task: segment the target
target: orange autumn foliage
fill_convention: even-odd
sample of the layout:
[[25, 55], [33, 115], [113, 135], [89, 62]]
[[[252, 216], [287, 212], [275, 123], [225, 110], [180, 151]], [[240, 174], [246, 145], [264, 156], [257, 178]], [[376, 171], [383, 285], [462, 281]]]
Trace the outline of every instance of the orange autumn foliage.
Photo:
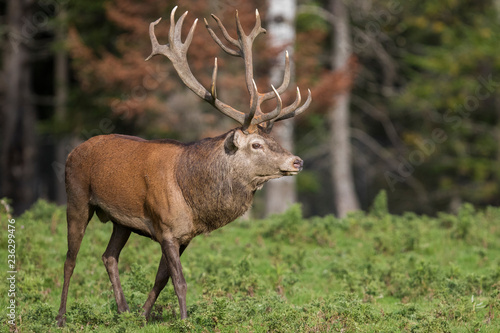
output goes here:
[[[74, 67], [82, 90], [101, 96], [98, 102], [110, 108], [114, 116], [138, 122], [152, 114], [159, 120], [153, 124], [163, 131], [175, 130], [181, 122], [192, 121], [201, 135], [213, 135], [235, 124], [221, 119], [215, 110], [201, 104], [195, 94], [185, 93], [186, 89], [178, 77], [168, 59], [156, 57], [149, 61], [143, 61], [152, 51], [148, 34], [149, 23], [162, 16], [162, 21], [154, 30], [161, 44], [167, 44], [170, 21], [170, 14], [173, 4], [158, 0], [113, 0], [105, 4], [107, 19], [119, 28], [120, 32], [108, 46], [95, 50], [88, 47], [82, 39], [77, 28], [71, 27], [69, 34], [69, 45]], [[221, 99], [239, 109], [245, 110], [249, 103], [242, 59], [232, 57], [224, 53], [211, 38], [204, 26], [203, 18], [207, 19], [211, 27], [221, 36], [216, 24], [209, 14], [213, 12], [222, 19], [231, 35], [236, 38], [234, 17], [236, 8], [245, 31], [249, 32], [255, 24], [255, 8], [259, 9], [265, 27], [266, 8], [264, 0], [245, 1], [241, 0], [231, 0], [229, 5], [213, 8], [210, 3], [192, 0], [180, 3], [177, 18], [185, 11], [189, 11], [182, 29], [185, 37], [195, 18], [199, 18], [198, 25], [188, 53], [188, 60], [194, 74], [202, 84], [208, 87], [211, 80], [214, 57], [218, 58], [219, 71], [217, 89]], [[308, 88], [312, 89], [313, 103], [310, 109], [321, 111], [333, 103], [335, 95], [344, 89], [350, 89], [357, 70], [357, 61], [353, 57], [343, 72], [325, 71], [325, 65], [318, 61], [318, 55], [324, 54], [324, 44], [329, 35], [323, 31], [310, 31], [297, 33], [297, 46], [292, 57], [298, 84], [304, 99]], [[287, 46], [272, 49], [267, 46], [267, 39], [263, 34], [254, 43], [254, 68], [257, 85], [261, 91], [270, 90], [269, 72], [274, 60], [284, 56], [284, 50]], [[289, 105], [295, 98], [294, 83], [282, 97], [284, 105]], [[264, 110], [274, 108], [274, 105], [264, 105]]]

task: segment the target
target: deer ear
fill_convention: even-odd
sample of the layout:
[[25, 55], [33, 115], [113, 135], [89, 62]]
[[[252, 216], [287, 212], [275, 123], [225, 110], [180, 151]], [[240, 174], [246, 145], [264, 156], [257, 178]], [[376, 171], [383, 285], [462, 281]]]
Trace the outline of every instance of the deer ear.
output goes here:
[[226, 137], [224, 144], [225, 149], [226, 153], [230, 154], [234, 154], [237, 150], [244, 146], [246, 140], [246, 134], [245, 134], [239, 129], [235, 129], [235, 130], [229, 133]]
[[241, 148], [245, 145], [247, 137], [247, 134], [246, 134], [242, 131], [240, 129], [236, 129], [234, 132], [233, 139], [233, 143], [237, 148]]
[[237, 134], [238, 130], [234, 130], [227, 135], [225, 139], [224, 146], [225, 152], [230, 155], [234, 154], [237, 150], [238, 150], [239, 146], [237, 143]]

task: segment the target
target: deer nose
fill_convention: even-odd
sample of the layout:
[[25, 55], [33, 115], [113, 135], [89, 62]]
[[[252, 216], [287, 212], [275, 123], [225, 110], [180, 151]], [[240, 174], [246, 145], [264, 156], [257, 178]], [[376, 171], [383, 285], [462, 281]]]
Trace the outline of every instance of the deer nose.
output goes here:
[[303, 160], [297, 157], [294, 161], [293, 164], [294, 168], [298, 169], [299, 171], [302, 170], [303, 166]]

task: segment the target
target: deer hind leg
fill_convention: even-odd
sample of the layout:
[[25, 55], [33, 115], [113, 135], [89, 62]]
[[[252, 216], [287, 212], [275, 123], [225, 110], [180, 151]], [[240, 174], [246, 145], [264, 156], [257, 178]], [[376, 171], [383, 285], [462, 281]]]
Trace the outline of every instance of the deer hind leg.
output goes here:
[[[147, 319], [150, 316], [152, 308], [158, 297], [160, 293], [166, 285], [170, 277], [170, 274], [168, 268], [167, 260], [165, 259], [165, 255], [162, 255], [158, 269], [156, 277], [154, 286], [150, 293], [149, 292], [148, 298], [143, 307], [144, 311], [143, 314]], [[187, 243], [186, 245], [181, 245], [179, 249], [179, 254], [178, 256], [179, 258], [187, 247]]]
[[65, 317], [68, 291], [70, 282], [75, 266], [77, 257], [85, 231], [88, 224], [94, 212], [94, 208], [86, 203], [83, 205], [76, 204], [70, 200], [68, 200], [67, 213], [67, 229], [68, 249], [64, 266], [64, 280], [61, 298], [61, 302], [57, 318], [58, 326], [63, 326], [65, 322]]
[[113, 231], [109, 242], [107, 248], [102, 257], [102, 259], [108, 273], [112, 286], [119, 313], [121, 313], [129, 310], [121, 285], [119, 277], [118, 265], [119, 257], [121, 251], [130, 237], [131, 231], [130, 230], [113, 222]]

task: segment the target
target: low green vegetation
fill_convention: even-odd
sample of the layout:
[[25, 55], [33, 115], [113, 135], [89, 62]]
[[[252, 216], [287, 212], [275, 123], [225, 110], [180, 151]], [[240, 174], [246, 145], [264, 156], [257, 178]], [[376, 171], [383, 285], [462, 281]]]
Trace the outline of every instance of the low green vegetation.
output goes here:
[[[131, 312], [118, 316], [110, 282], [101, 260], [113, 225], [100, 223], [96, 218], [90, 222], [80, 251], [70, 289], [66, 328], [56, 328], [55, 318], [58, 310], [66, 248], [65, 209], [40, 200], [31, 210], [16, 219], [16, 313], [19, 332], [76, 332], [80, 331], [119, 332], [428, 332], [500, 332], [500, 207], [477, 211], [470, 205], [464, 204], [457, 215], [442, 213], [436, 217], [420, 216], [410, 213], [399, 216], [388, 214], [384, 194], [380, 194], [369, 213], [357, 212], [341, 220], [331, 216], [303, 219], [300, 206], [293, 206], [288, 212], [262, 220], [240, 220], [210, 234], [195, 238], [182, 257], [184, 272], [188, 285], [188, 321], [179, 320], [177, 300], [170, 283], [159, 297], [150, 322], [146, 323], [138, 313], [153, 283], [160, 256], [160, 245], [144, 237], [133, 235], [122, 253], [119, 264], [123, 287]], [[7, 263], [7, 236], [6, 214], [2, 212], [0, 251], [3, 262], [1, 271], [2, 281], [6, 281]], [[0, 285], [1, 332], [9, 332], [7, 313], [8, 299], [7, 282]]]

